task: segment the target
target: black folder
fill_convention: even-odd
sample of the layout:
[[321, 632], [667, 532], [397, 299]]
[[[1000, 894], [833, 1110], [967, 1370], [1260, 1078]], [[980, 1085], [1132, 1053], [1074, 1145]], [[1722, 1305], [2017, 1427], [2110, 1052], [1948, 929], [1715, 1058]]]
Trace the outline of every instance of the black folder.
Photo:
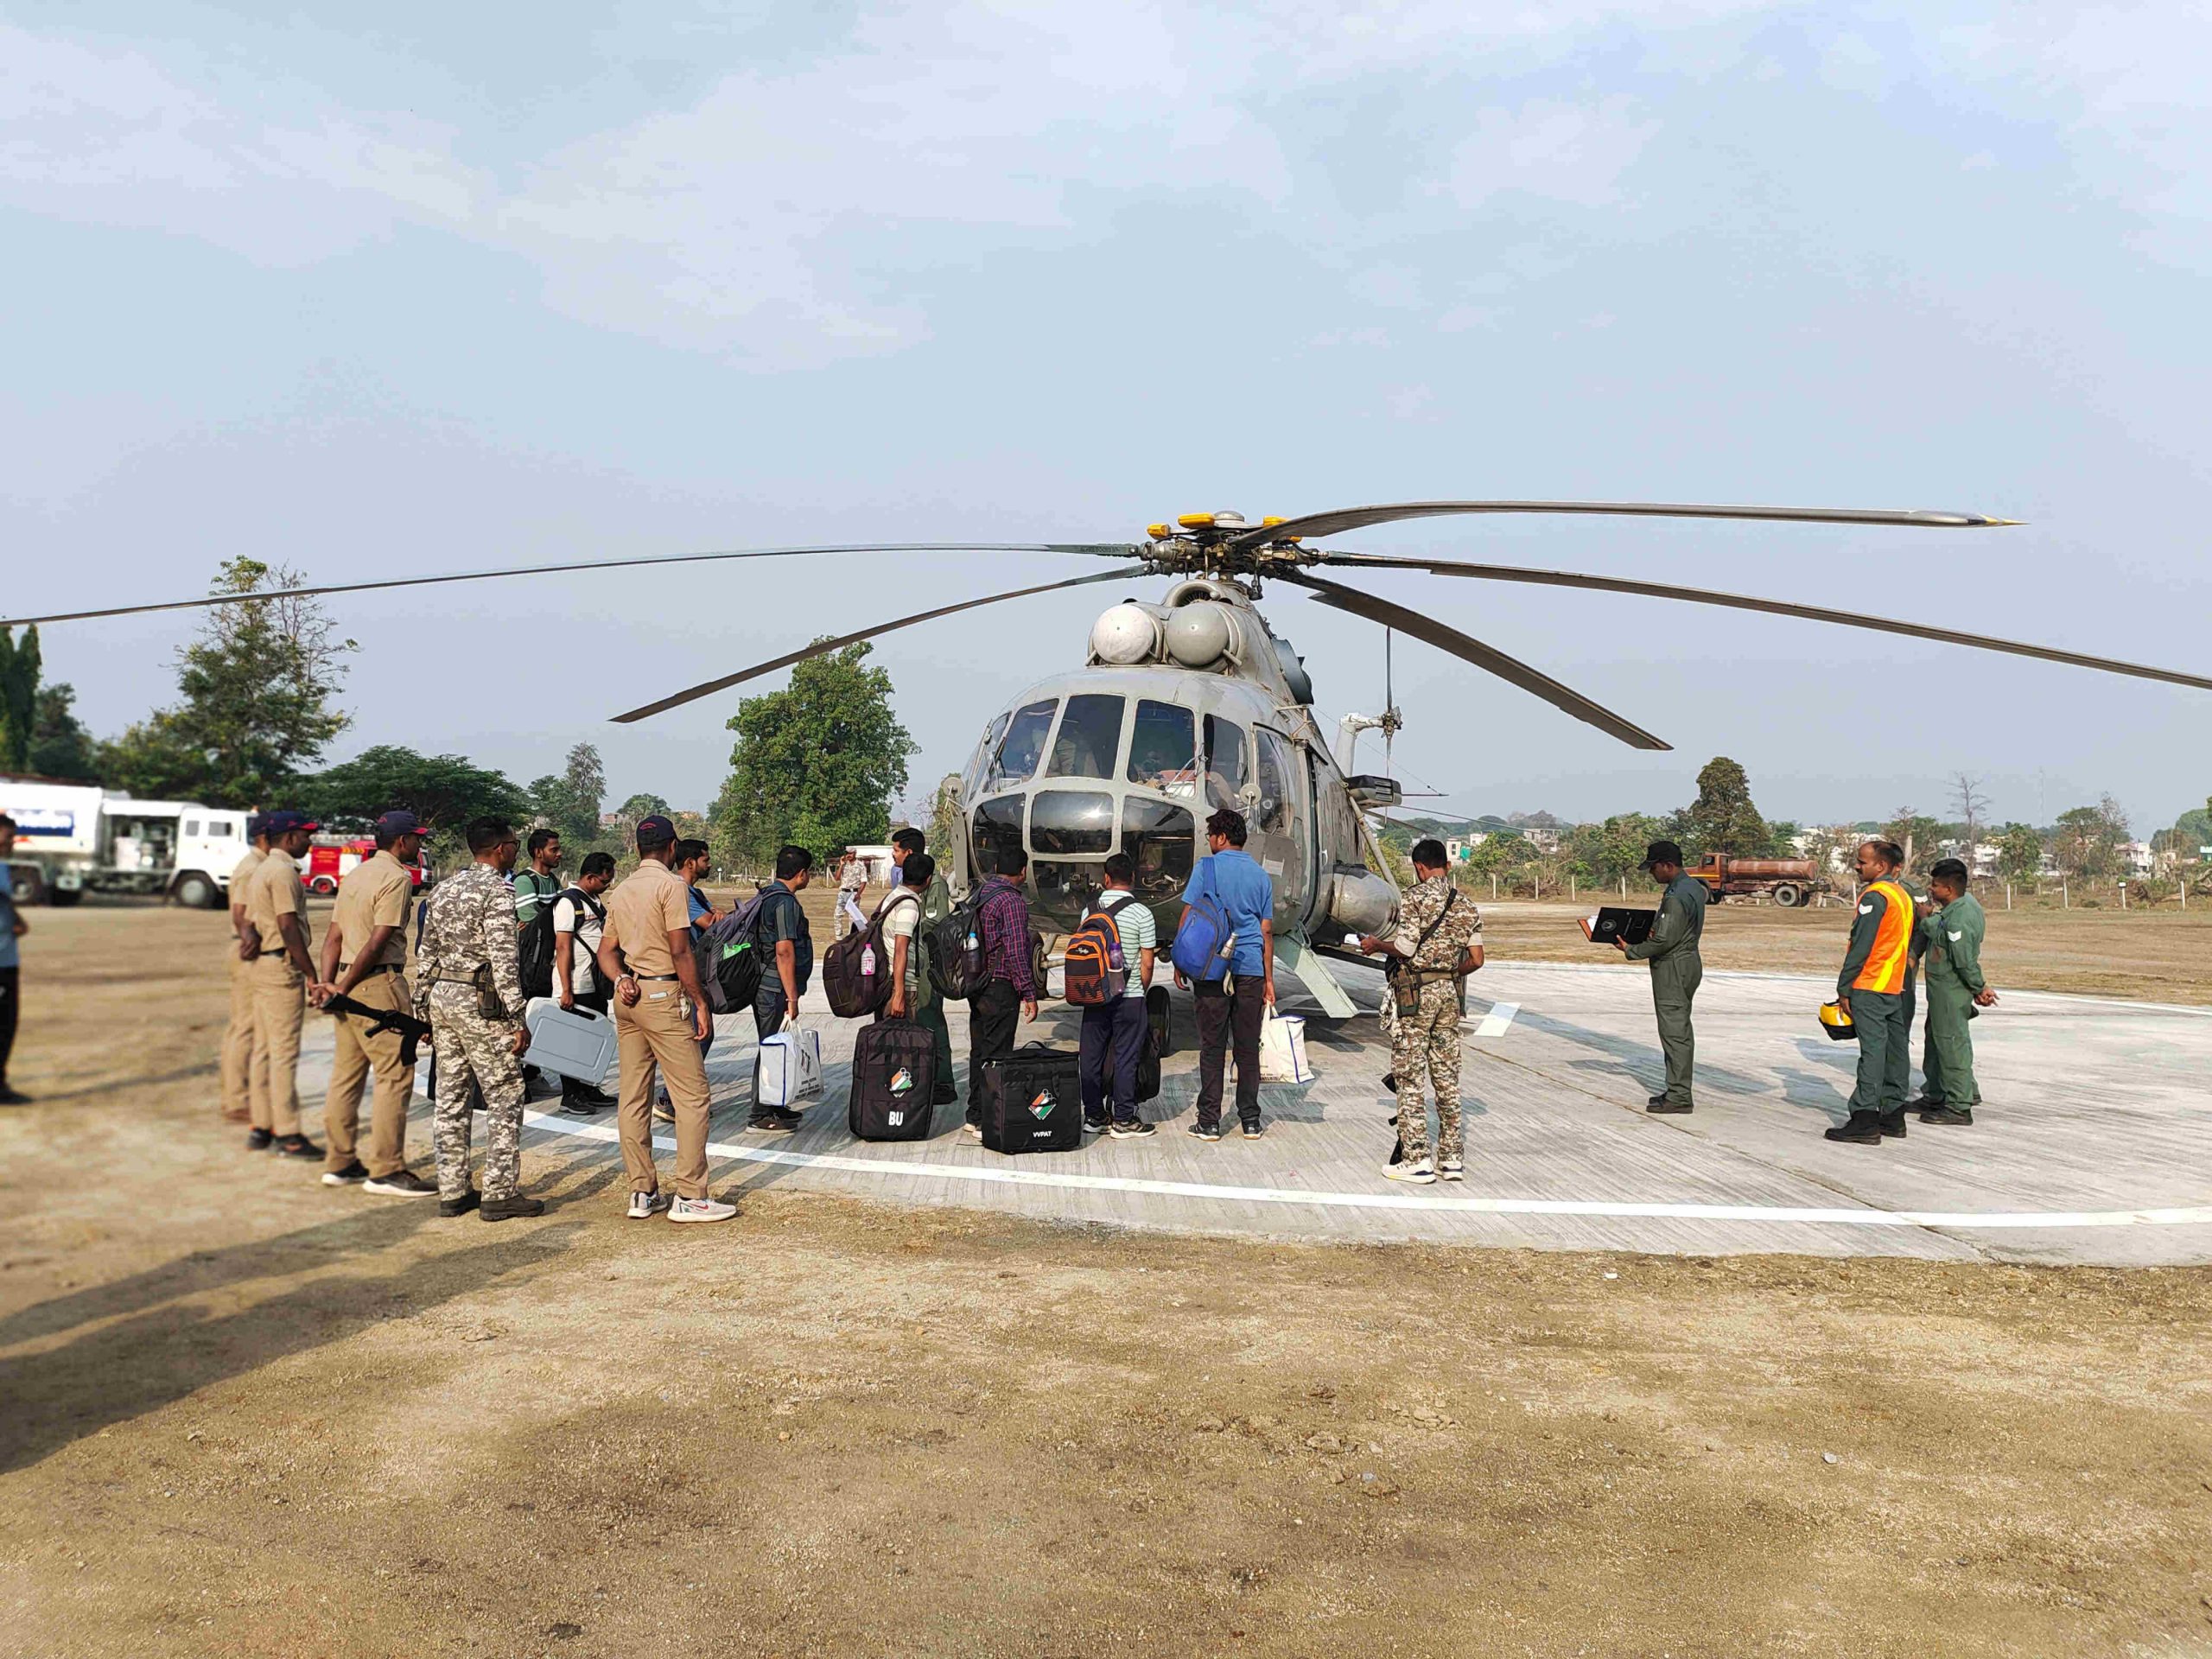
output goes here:
[[1606, 906], [1599, 909], [1586, 925], [1589, 938], [1596, 943], [1610, 945], [1617, 939], [1632, 944], [1643, 942], [1649, 938], [1656, 920], [1657, 911]]

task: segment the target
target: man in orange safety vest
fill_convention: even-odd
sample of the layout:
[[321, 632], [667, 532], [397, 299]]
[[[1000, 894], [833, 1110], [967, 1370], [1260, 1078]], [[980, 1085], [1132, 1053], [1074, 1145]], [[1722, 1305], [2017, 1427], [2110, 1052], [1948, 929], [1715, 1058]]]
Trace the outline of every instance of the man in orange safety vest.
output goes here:
[[1825, 1132], [1829, 1141], [1878, 1146], [1884, 1138], [1905, 1135], [1905, 1105], [1910, 1094], [1913, 963], [1910, 956], [1916, 925], [1916, 902], [1897, 880], [1904, 859], [1901, 848], [1885, 840], [1869, 840], [1857, 848], [1856, 867], [1862, 887], [1838, 985], [1838, 998], [1857, 1031], [1859, 1050], [1857, 1077], [1847, 1121]]

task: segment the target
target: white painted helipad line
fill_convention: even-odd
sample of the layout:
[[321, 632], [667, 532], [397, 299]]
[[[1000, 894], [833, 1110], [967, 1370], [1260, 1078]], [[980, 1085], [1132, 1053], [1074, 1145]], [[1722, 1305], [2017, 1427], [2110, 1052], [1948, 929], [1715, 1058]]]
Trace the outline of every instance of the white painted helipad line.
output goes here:
[[[1137, 1192], [1219, 1201], [1401, 1211], [1923, 1228], [1953, 1230], [2056, 1229], [2212, 1224], [2212, 1206], [2092, 1211], [1960, 1212], [1651, 1202], [1495, 1198], [1396, 1192], [1359, 1193], [1217, 1185], [991, 1166], [953, 1166], [785, 1151], [709, 1141], [709, 1155], [768, 1165], [1036, 1187]], [[525, 1111], [524, 1128], [605, 1143], [619, 1143], [619, 1131], [612, 1125], [578, 1124], [550, 1114]], [[674, 1153], [674, 1137], [656, 1134], [655, 1148]]]
[[1495, 1004], [1471, 1033], [1478, 1038], [1493, 1038], [1505, 1035], [1520, 1009], [1520, 1004], [1502, 1002]]

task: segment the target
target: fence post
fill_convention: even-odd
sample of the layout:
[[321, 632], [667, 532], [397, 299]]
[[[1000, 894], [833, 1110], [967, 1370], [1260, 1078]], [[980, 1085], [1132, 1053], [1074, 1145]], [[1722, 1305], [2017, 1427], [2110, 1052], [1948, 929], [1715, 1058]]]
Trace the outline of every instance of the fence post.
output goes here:
[[1624, 873], [1619, 879], [1620, 891], [1622, 898], [1625, 899], [1627, 895], [1626, 878]]
[[2062, 880], [2062, 909], [2070, 909], [2070, 898], [2069, 883], [2065, 880]]
[[1532, 878], [1534, 887], [1534, 897], [1535, 900], [1541, 901], [1541, 871], [1533, 874]]
[[2127, 883], [2122, 880], [2119, 884], [2119, 890], [2121, 906], [2124, 912], [2128, 909], [2127, 896]]
[[1492, 892], [1492, 898], [1494, 904], [1497, 898], [1497, 877], [1493, 872], [1490, 877]]
[[1570, 874], [1570, 901], [1573, 901], [1578, 898], [1577, 881], [1575, 876]]
[[2006, 908], [2009, 912], [2013, 908], [2013, 894], [2012, 883], [2008, 880], [2005, 885], [2006, 897]]

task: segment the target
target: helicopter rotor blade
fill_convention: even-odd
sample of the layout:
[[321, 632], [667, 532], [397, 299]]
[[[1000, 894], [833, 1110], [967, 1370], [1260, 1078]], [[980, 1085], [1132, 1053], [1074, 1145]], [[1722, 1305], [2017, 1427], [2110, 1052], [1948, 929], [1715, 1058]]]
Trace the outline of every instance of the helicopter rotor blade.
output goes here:
[[1899, 511], [1711, 505], [1521, 500], [1489, 500], [1408, 503], [1350, 508], [1308, 514], [1247, 530], [1226, 538], [1226, 545], [1237, 549], [1262, 545], [1295, 537], [1322, 537], [1386, 523], [1433, 517], [1472, 514], [1552, 514], [1708, 518], [1946, 528], [1975, 528], [2006, 525], [2020, 522], [1973, 514], [1923, 510]]
[[1117, 558], [1139, 556], [1144, 550], [1133, 543], [998, 543], [939, 542], [798, 546], [713, 551], [619, 559], [588, 559], [527, 567], [332, 583], [116, 607], [45, 615], [0, 618], [0, 627], [42, 625], [249, 602], [582, 571], [615, 570], [651, 566], [855, 553], [953, 551], [1067, 554]]
[[1672, 746], [1536, 670], [1463, 632], [1421, 613], [1300, 570], [1278, 573], [1279, 578], [1313, 589], [1320, 602], [1403, 632], [1473, 664], [1637, 748], [1669, 751]]
[[1524, 568], [1347, 553], [1328, 553], [1320, 561], [1332, 566], [1422, 571], [1434, 575], [1625, 594], [1791, 617], [2045, 660], [2092, 670], [2212, 690], [2212, 677], [1910, 621], [1721, 592], [1628, 579]]
[[809, 659], [899, 629], [997, 602], [1090, 584], [1123, 580], [1146, 575], [1145, 566], [1133, 566], [983, 596], [925, 611], [836, 638], [823, 639], [780, 657], [689, 688], [648, 704], [610, 717], [614, 723], [632, 723], [745, 682]]

